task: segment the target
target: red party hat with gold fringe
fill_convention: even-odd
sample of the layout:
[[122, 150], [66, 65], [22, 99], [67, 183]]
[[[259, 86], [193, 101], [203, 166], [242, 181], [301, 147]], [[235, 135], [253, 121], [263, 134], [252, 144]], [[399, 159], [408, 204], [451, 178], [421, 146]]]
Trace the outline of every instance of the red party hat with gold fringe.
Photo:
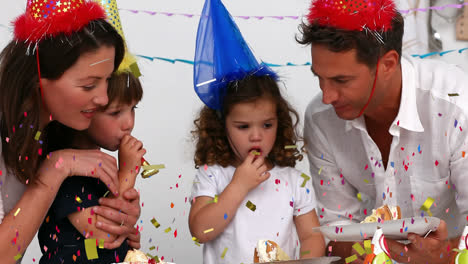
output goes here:
[[98, 4], [93, 2], [89, 2], [85, 0], [27, 0], [26, 12], [14, 20], [14, 35], [16, 40], [32, 43], [38, 42], [42, 39], [48, 37], [53, 37], [59, 34], [70, 34], [81, 29], [93, 20], [106, 18], [105, 10]]
[[314, 0], [310, 8], [310, 12], [307, 16], [308, 22], [311, 24], [318, 24], [324, 26], [329, 26], [341, 29], [356, 31], [360, 31], [367, 29], [374, 31], [384, 32], [392, 28], [392, 20], [396, 14], [396, 7], [393, 0]]

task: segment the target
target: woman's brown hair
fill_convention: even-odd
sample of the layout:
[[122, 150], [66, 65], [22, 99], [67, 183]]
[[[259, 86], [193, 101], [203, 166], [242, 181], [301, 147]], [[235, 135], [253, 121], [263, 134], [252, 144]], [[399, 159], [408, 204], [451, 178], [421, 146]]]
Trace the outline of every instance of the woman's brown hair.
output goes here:
[[[40, 125], [41, 95], [39, 85], [38, 69], [36, 52], [39, 52], [40, 69], [42, 78], [53, 80], [59, 79], [67, 69], [74, 65], [81, 55], [98, 49], [103, 46], [115, 47], [115, 62], [114, 69], [117, 69], [121, 62], [125, 51], [123, 39], [112, 26], [104, 20], [94, 20], [82, 29], [70, 35], [60, 35], [56, 37], [43, 39], [37, 45], [14, 41], [10, 42], [0, 54], [0, 129], [2, 144], [2, 155], [8, 170], [16, 176], [20, 181], [33, 180], [41, 162], [47, 154], [47, 142], [35, 139]], [[47, 126], [42, 133], [41, 138], [46, 138]]]
[[281, 95], [277, 82], [269, 76], [249, 76], [241, 80], [229, 83], [224, 99], [222, 111], [217, 111], [204, 106], [201, 110], [198, 118], [194, 121], [195, 129], [192, 133], [196, 141], [196, 148], [194, 160], [196, 168], [205, 164], [210, 165], [218, 164], [225, 167], [234, 163], [236, 156], [229, 144], [225, 124], [225, 118], [229, 113], [235, 104], [254, 101], [261, 98], [269, 98], [275, 103], [277, 112], [278, 124], [276, 140], [272, 149], [267, 158], [268, 160], [277, 165], [294, 167], [297, 160], [302, 160], [303, 157], [296, 148], [285, 148], [286, 146], [295, 145], [299, 138], [297, 134], [296, 129], [299, 120], [297, 112], [293, 109]]

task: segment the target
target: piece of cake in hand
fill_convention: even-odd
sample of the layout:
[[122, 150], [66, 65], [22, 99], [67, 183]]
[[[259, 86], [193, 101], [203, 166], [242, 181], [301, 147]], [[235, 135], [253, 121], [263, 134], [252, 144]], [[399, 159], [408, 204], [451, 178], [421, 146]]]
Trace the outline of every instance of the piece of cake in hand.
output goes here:
[[372, 210], [372, 214], [366, 217], [361, 223], [366, 223], [383, 222], [389, 220], [394, 220], [401, 219], [401, 211], [399, 206], [394, 206], [384, 205], [380, 207]]
[[289, 256], [274, 242], [270, 240], [259, 240], [255, 249], [254, 254], [254, 263], [263, 263], [277, 261], [290, 260]]

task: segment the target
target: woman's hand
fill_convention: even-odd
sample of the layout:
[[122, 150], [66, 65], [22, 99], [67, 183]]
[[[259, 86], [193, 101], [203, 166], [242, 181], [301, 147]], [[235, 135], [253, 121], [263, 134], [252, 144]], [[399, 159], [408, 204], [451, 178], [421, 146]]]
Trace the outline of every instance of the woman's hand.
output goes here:
[[39, 180], [44, 183], [57, 183], [57, 174], [45, 173], [48, 171], [58, 170], [62, 176], [60, 183], [68, 177], [75, 176], [85, 176], [97, 178], [104, 182], [110, 191], [116, 196], [118, 196], [119, 188], [119, 184], [117, 162], [115, 158], [99, 150], [89, 150], [65, 149], [52, 152], [42, 163], [39, 170], [40, 177]]
[[135, 189], [131, 189], [123, 193], [123, 198], [101, 198], [99, 201], [101, 205], [93, 209], [96, 214], [112, 222], [111, 223], [97, 222], [96, 227], [111, 234], [119, 236], [113, 243], [104, 244], [106, 248], [111, 249], [118, 247], [123, 242], [125, 238], [129, 237], [129, 243], [132, 248], [140, 248], [140, 233], [134, 228], [140, 216], [141, 210], [139, 202], [139, 194]]

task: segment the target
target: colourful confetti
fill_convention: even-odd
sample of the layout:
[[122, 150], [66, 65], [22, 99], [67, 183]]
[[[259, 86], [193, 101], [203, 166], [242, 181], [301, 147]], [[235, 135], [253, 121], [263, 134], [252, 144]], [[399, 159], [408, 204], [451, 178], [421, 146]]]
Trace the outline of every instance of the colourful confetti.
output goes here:
[[86, 239], [84, 240], [85, 244], [86, 255], [88, 259], [88, 260], [97, 259], [99, 258], [96, 245], [96, 239]]
[[15, 261], [18, 261], [22, 256], [22, 255], [18, 253], [14, 258]]
[[151, 221], [152, 224], [157, 228], [161, 227], [160, 226], [160, 225], [154, 217]]
[[459, 96], [459, 94], [457, 93], [449, 93], [448, 96], [450, 97]]
[[15, 217], [18, 215], [21, 209], [22, 208], [18, 208], [14, 214]]
[[364, 242], [364, 246], [366, 253], [366, 254], [370, 254], [372, 253], [371, 240], [365, 240]]
[[77, 202], [81, 204], [82, 202], [81, 198], [77, 196], [76, 195], [75, 199]]
[[301, 183], [301, 187], [305, 187], [305, 186], [307, 182], [308, 181], [312, 178], [304, 173], [302, 173], [301, 176], [304, 180], [302, 184]]
[[436, 200], [432, 199], [434, 198], [428, 197], [421, 207], [420, 210], [427, 212], [429, 216], [432, 216], [432, 214], [430, 210], [430, 208], [434, 202]]
[[165, 231], [163, 232], [168, 233], [172, 230], [169, 226], [166, 230], [165, 228]]
[[356, 251], [361, 257], [365, 252], [365, 251], [359, 243], [356, 243], [351, 247], [356, 250]]
[[352, 255], [352, 256], [346, 258], [345, 261], [347, 263], [353, 262], [353, 261], [357, 260], [357, 256], [356, 255]]
[[214, 231], [214, 228], [211, 228], [203, 231], [204, 233], [204, 234]]
[[221, 256], [221, 257], [223, 260], [225, 256], [228, 249], [227, 247], [226, 247], [223, 252]]
[[295, 149], [298, 147], [295, 145], [288, 145], [283, 148], [285, 149]]
[[104, 249], [104, 244], [105, 240], [103, 239], [99, 239], [99, 247], [100, 249]]
[[249, 200], [246, 204], [246, 207], [253, 211], [257, 210], [256, 209], [256, 205], [254, 204]]
[[41, 133], [42, 132], [38, 131], [37, 132], [34, 139], [37, 141], [38, 141], [41, 135]]

